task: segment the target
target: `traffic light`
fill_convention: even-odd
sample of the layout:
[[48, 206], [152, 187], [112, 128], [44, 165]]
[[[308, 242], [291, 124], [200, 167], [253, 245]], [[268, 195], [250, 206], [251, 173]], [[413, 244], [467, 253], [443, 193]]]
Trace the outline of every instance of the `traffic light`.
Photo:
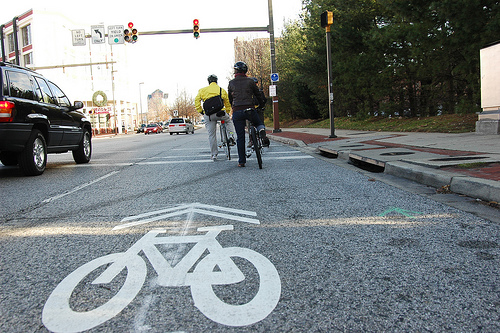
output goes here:
[[134, 28], [134, 24], [131, 22], [129, 22], [128, 25], [128, 29], [125, 29], [124, 32], [124, 40], [127, 42], [131, 43], [135, 43], [138, 39], [138, 32], [136, 28]]
[[321, 27], [326, 28], [333, 24], [333, 12], [331, 11], [326, 11], [321, 14]]
[[200, 32], [199, 24], [199, 20], [198, 19], [194, 19], [193, 22], [193, 35], [195, 39], [199, 38]]

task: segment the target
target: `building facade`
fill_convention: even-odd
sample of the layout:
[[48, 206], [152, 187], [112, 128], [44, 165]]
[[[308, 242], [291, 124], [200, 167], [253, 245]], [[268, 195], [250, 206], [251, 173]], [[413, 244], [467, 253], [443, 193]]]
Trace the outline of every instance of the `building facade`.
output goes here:
[[[128, 64], [127, 51], [127, 45], [109, 45], [107, 40], [99, 44], [93, 43], [90, 34], [91, 27], [75, 22], [71, 19], [57, 12], [33, 8], [13, 18], [12, 20], [1, 25], [1, 61], [6, 61], [34, 69], [58, 85], [67, 94], [71, 101], [82, 101], [84, 105], [83, 112], [91, 119], [93, 127], [97, 133], [118, 131], [119, 133], [132, 130], [140, 123], [137, 84], [129, 82], [127, 71]], [[74, 45], [73, 30], [85, 29], [84, 45]]]

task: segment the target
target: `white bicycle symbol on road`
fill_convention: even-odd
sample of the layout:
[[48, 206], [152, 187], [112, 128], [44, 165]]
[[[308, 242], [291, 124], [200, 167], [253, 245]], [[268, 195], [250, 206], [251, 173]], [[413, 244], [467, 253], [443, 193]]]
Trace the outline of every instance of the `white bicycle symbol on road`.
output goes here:
[[[171, 287], [189, 286], [195, 306], [208, 318], [218, 323], [229, 326], [244, 326], [253, 324], [266, 318], [275, 308], [279, 300], [281, 292], [281, 282], [276, 268], [266, 257], [250, 249], [238, 247], [223, 248], [216, 238], [221, 231], [234, 229], [232, 225], [199, 227], [198, 232], [207, 232], [202, 235], [160, 237], [159, 234], [167, 232], [163, 229], [151, 230], [124, 252], [111, 254], [95, 259], [79, 267], [60, 282], [48, 298], [42, 313], [42, 320], [47, 329], [56, 332], [80, 332], [100, 325], [118, 314], [134, 300], [145, 282], [147, 273], [147, 266], [145, 261], [139, 254], [143, 252], [158, 275], [157, 281], [160, 286]], [[126, 268], [127, 275], [121, 289], [107, 302], [92, 310], [85, 312], [74, 311], [70, 305], [70, 299], [74, 289], [91, 273], [100, 267], [110, 264], [91, 284], [108, 284]], [[212, 285], [225, 285], [238, 283], [244, 280], [245, 276], [230, 257], [243, 258], [250, 262], [258, 272], [260, 282], [258, 291], [248, 303], [239, 305], [227, 304], [215, 294]], [[155, 245], [162, 244], [186, 244], [196, 243], [173, 268], [167, 261]], [[202, 258], [207, 249], [210, 253]]]

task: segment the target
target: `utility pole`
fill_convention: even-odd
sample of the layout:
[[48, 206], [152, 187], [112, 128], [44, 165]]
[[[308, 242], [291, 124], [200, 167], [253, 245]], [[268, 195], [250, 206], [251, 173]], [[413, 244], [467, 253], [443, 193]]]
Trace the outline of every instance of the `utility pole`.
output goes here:
[[329, 107], [330, 129], [331, 133], [329, 138], [336, 138], [335, 132], [334, 119], [333, 89], [333, 75], [331, 53], [331, 26], [333, 23], [333, 12], [329, 11], [326, 11], [321, 14], [321, 25], [326, 31], [327, 58], [328, 78], [328, 89]]

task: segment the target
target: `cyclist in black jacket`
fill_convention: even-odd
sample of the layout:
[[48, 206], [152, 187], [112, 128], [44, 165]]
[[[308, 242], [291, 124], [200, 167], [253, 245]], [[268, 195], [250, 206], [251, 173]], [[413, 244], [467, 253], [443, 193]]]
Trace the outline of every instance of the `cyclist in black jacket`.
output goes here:
[[[235, 63], [234, 68], [235, 74], [235, 78], [229, 82], [228, 90], [229, 100], [232, 106], [233, 114], [233, 121], [237, 136], [237, 144], [239, 160], [238, 167], [244, 167], [246, 162], [245, 145], [245, 127], [247, 119], [251, 121], [257, 129], [262, 140], [264, 146], [269, 146], [269, 140], [266, 135], [265, 127], [255, 109], [255, 100], [259, 102], [259, 107], [263, 107], [265, 103], [265, 99], [263, 99], [258, 87], [252, 78], [246, 76], [248, 69], [247, 64], [241, 61]], [[247, 109], [252, 109], [252, 112], [242, 112]]]

